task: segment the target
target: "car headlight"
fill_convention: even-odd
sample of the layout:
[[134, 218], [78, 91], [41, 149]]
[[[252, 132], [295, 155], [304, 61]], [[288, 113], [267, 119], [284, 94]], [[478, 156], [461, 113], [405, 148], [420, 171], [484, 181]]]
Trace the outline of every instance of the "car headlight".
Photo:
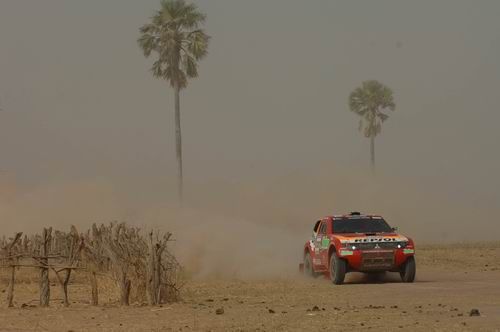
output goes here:
[[405, 241], [403, 242], [398, 243], [397, 248], [400, 249], [405, 248], [408, 244], [409, 243]]

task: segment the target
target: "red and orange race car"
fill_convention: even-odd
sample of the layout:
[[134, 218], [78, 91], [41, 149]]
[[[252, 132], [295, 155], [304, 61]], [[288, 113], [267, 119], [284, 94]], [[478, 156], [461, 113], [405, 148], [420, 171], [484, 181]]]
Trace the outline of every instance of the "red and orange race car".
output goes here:
[[371, 215], [364, 215], [358, 212], [353, 212], [347, 215], [329, 216], [317, 221], [314, 226], [312, 237], [305, 245], [303, 252], [303, 263], [299, 267], [307, 276], [329, 275], [332, 282], [337, 285], [343, 283], [347, 272], [360, 272], [378, 274], [388, 271], [393, 272], [399, 272], [403, 282], [413, 282], [416, 274], [415, 249], [413, 240], [396, 233], [396, 228], [392, 228], [381, 216]]

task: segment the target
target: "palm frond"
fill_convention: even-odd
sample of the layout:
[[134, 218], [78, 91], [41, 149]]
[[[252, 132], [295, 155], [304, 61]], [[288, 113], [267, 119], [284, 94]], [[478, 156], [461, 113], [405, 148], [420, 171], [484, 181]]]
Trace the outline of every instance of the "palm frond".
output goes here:
[[145, 57], [149, 57], [154, 49], [155, 49], [155, 45], [156, 37], [148, 33], [143, 33], [138, 40], [139, 45], [143, 51]]
[[202, 59], [208, 52], [208, 45], [210, 37], [202, 30], [198, 29], [187, 34], [185, 41], [187, 45], [187, 49], [196, 60]]
[[186, 74], [188, 78], [194, 78], [198, 76], [197, 64], [195, 59], [191, 56], [187, 54], [185, 54], [183, 58], [183, 67]]
[[374, 80], [362, 82], [362, 86], [357, 88], [349, 95], [349, 106], [350, 110], [361, 117], [359, 125], [359, 129], [362, 130], [366, 137], [370, 137], [378, 135], [381, 131], [383, 122], [384, 122], [390, 117], [382, 111], [387, 110], [394, 111], [396, 107], [394, 102], [392, 90], [381, 83]]
[[169, 81], [172, 86], [186, 87], [188, 78], [193, 78], [198, 76], [198, 61], [206, 56], [208, 49], [209, 37], [200, 27], [205, 21], [206, 16], [193, 4], [188, 4], [183, 0], [161, 0], [161, 9], [152, 17], [150, 22], [142, 26], [139, 30], [141, 34], [137, 41], [145, 56], [149, 57], [155, 52], [157, 57], [151, 69], [154, 77], [161, 78]]
[[377, 117], [382, 121], [380, 122], [385, 122], [389, 117], [389, 116], [381, 112], [377, 112]]
[[152, 72], [154, 77], [159, 78], [164, 78], [164, 72], [162, 64], [162, 62], [158, 60], [154, 62], [151, 69]]

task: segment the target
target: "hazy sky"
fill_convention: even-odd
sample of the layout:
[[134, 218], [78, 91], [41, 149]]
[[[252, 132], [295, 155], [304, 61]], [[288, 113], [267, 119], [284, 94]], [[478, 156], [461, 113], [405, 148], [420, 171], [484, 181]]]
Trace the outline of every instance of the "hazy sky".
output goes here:
[[[397, 107], [377, 140], [377, 167], [379, 173], [430, 185], [457, 198], [481, 202], [497, 207], [500, 200], [500, 129], [499, 95], [500, 89], [500, 2], [495, 0], [362, 1], [290, 0], [197, 0], [197, 4], [207, 15], [206, 31], [212, 36], [208, 57], [201, 62], [200, 75], [181, 95], [185, 171], [187, 182], [215, 179], [229, 181], [271, 177], [295, 172], [314, 173], [324, 165], [335, 164], [337, 168], [368, 172], [369, 142], [357, 130], [359, 119], [348, 111], [347, 100], [349, 93], [364, 80], [377, 79], [394, 90]], [[19, 185], [30, 187], [63, 180], [106, 179], [119, 188], [160, 187], [175, 175], [173, 120], [173, 93], [165, 82], [153, 79], [149, 71], [150, 61], [145, 59], [137, 45], [138, 30], [159, 6], [159, 0], [23, 0], [0, 0], [0, 105], [6, 110], [0, 113], [0, 170]]]

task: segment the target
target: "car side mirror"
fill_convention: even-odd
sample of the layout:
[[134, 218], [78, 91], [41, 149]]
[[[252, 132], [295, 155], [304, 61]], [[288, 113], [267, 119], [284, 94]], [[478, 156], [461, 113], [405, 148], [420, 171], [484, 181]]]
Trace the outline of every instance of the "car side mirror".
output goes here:
[[398, 230], [398, 227], [392, 227], [393, 228], [391, 228], [393, 232], [394, 230], [394, 232]]

